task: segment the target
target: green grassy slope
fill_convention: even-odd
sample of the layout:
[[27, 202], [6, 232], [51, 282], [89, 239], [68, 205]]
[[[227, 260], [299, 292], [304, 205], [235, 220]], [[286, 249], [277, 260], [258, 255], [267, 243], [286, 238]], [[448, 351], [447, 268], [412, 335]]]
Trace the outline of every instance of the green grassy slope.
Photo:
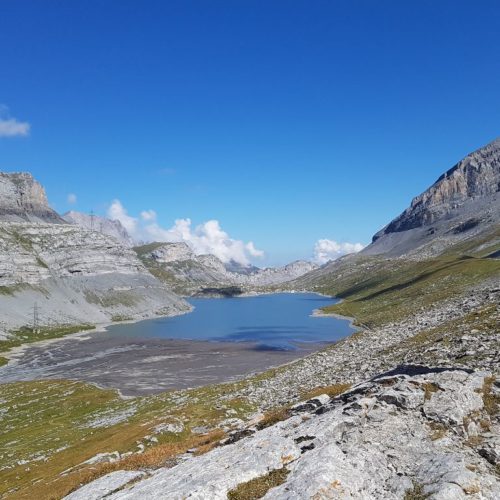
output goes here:
[[465, 293], [468, 288], [489, 278], [500, 278], [500, 260], [487, 257], [500, 249], [500, 230], [496, 230], [480, 239], [472, 239], [450, 248], [444, 254], [434, 258], [420, 261], [400, 259], [386, 259], [379, 257], [356, 257], [339, 264], [332, 272], [311, 281], [308, 285], [319, 291], [344, 299], [342, 303], [326, 308], [325, 311], [354, 317], [358, 323], [370, 327], [380, 326], [388, 322], [398, 320], [423, 308], [431, 307], [434, 303]]

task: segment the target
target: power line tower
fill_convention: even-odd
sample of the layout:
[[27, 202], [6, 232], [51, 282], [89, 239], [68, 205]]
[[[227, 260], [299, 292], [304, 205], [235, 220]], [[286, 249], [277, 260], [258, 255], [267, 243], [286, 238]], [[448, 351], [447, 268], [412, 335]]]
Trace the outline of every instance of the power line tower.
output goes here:
[[40, 333], [39, 320], [39, 307], [37, 302], [34, 303], [33, 312], [33, 333]]
[[93, 208], [90, 213], [90, 219], [91, 231], [95, 230], [94, 229], [94, 224], [95, 214], [93, 210]]

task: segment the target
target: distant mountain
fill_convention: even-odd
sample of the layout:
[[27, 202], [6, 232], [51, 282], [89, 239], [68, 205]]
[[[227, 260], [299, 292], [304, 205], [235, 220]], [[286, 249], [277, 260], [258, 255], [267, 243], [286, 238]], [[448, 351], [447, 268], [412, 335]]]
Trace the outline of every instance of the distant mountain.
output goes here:
[[413, 199], [409, 207], [374, 236], [372, 244], [365, 248], [361, 253], [366, 255], [385, 254], [389, 256], [414, 255], [425, 257], [439, 254], [449, 246], [467, 238], [489, 231], [500, 223], [500, 138], [470, 154], [438, 178], [434, 184], [421, 194]]
[[76, 224], [87, 229], [90, 229], [111, 237], [115, 239], [125, 246], [130, 247], [134, 246], [134, 240], [123, 226], [120, 221], [110, 219], [96, 215], [87, 214], [75, 211], [69, 211], [63, 215], [63, 219], [70, 224]]
[[188, 294], [196, 293], [203, 287], [216, 287], [239, 286], [245, 288], [251, 288], [279, 284], [292, 280], [318, 267], [314, 263], [303, 261], [297, 261], [282, 267], [261, 269], [254, 266], [245, 266], [234, 262], [224, 263], [214, 255], [196, 255], [185, 242], [178, 243], [154, 243], [137, 247], [135, 249], [137, 253], [150, 272], [161, 279], [179, 293]]
[[243, 277], [240, 283], [249, 286], [265, 286], [278, 285], [295, 279], [305, 274], [318, 268], [318, 265], [308, 261], [298, 260], [284, 266], [272, 268], [259, 269]]
[[259, 268], [253, 265], [248, 264], [246, 265], [241, 264], [233, 260], [232, 260], [227, 263], [225, 263], [225, 267], [227, 271], [245, 275], [249, 275], [259, 271]]
[[0, 221], [17, 222], [38, 222], [61, 223], [65, 222], [49, 205], [44, 188], [28, 173], [4, 173], [0, 172]]

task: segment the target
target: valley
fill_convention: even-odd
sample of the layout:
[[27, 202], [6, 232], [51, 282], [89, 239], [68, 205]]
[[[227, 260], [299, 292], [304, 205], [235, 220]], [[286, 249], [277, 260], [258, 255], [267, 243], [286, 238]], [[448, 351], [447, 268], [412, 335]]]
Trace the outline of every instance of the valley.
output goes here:
[[92, 383], [100, 387], [119, 390], [124, 397], [158, 393], [166, 390], [183, 389], [240, 379], [244, 376], [284, 364], [323, 348], [354, 332], [348, 321], [331, 318], [311, 317], [314, 307], [335, 303], [330, 299], [314, 294], [269, 294], [253, 297], [225, 299], [189, 299], [194, 310], [188, 314], [112, 325], [100, 331], [89, 331], [18, 348], [7, 354], [10, 363], [0, 372], [0, 383], [48, 379], [69, 379]]
[[[110, 498], [243, 498], [257, 487], [261, 498], [489, 498], [500, 497], [500, 308], [500, 192], [500, 143], [499, 139], [465, 157], [412, 202], [409, 208], [375, 235], [372, 244], [357, 254], [350, 254], [320, 266], [301, 262], [275, 269], [231, 269], [214, 256], [197, 255], [183, 242], [156, 242], [131, 248], [112, 236], [62, 221], [48, 207], [39, 186], [26, 175], [14, 181], [3, 173], [0, 186], [11, 198], [19, 187], [32, 193], [32, 200], [16, 210], [4, 207], [0, 244], [1, 316], [4, 346], [7, 350], [23, 342], [22, 329], [31, 326], [33, 301], [39, 303], [48, 322], [39, 326], [71, 335], [73, 327], [181, 314], [194, 318], [188, 298], [208, 288], [240, 287], [242, 294], [276, 294], [245, 298], [215, 299], [219, 305], [278, 296], [282, 292], [318, 293], [343, 299], [335, 304], [318, 303], [322, 313], [354, 318], [355, 332], [292, 359], [294, 351], [254, 350], [262, 365], [252, 368], [251, 354], [243, 353], [249, 369], [236, 357], [240, 373], [229, 373], [225, 383], [209, 374], [200, 384], [191, 382], [192, 369], [166, 391], [150, 394], [154, 376], [169, 376], [167, 364], [154, 366], [142, 392], [127, 394], [99, 386], [98, 360], [85, 360], [85, 342], [92, 337], [105, 357], [99, 369], [113, 377], [115, 369], [106, 356], [116, 354], [105, 333], [85, 333], [45, 346], [36, 346], [13, 356], [20, 367], [39, 356], [50, 371], [41, 370], [39, 380], [11, 381], [0, 385], [1, 413], [0, 494], [8, 498], [67, 498], [74, 500]], [[95, 379], [56, 370], [59, 360], [78, 366], [80, 355]], [[134, 360], [166, 356], [156, 339], [147, 348], [145, 339]], [[141, 372], [128, 357], [122, 367], [138, 386]], [[211, 366], [204, 357], [213, 346], [201, 349], [193, 365]], [[175, 339], [181, 357], [190, 354], [186, 340]], [[15, 364], [0, 366], [0, 379], [15, 371]], [[215, 348], [231, 354], [238, 342]], [[316, 317], [307, 320], [335, 322], [331, 317]], [[117, 325], [132, 329], [141, 327], [141, 323]], [[164, 321], [183, 320], [181, 315]], [[216, 340], [210, 331], [206, 340]]]

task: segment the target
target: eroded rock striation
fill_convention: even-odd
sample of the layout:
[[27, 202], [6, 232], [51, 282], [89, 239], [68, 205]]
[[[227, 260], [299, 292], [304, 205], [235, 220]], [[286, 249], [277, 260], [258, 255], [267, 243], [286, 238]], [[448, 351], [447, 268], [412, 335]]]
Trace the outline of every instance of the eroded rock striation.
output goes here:
[[28, 173], [0, 173], [0, 221], [10, 221], [17, 222], [22, 221], [39, 222], [64, 223], [64, 221], [49, 205], [44, 188]]
[[500, 138], [467, 156], [441, 176], [434, 184], [421, 194], [413, 199], [409, 207], [374, 236], [372, 244], [363, 250], [362, 254], [385, 254], [389, 256], [416, 255], [427, 257], [440, 253], [450, 245], [471, 237], [476, 237], [500, 224]]
[[[243, 439], [231, 441], [202, 456], [190, 458], [171, 468], [162, 468], [132, 484], [122, 471], [111, 473], [69, 495], [67, 500], [77, 500], [90, 498], [133, 499], [147, 498], [168, 499], [196, 498], [205, 499], [226, 499], [230, 491], [253, 479], [267, 476], [271, 471], [286, 469], [285, 481], [266, 492], [264, 499], [339, 498], [401, 499], [411, 492], [420, 492], [422, 498], [445, 499], [477, 498], [494, 499], [500, 495], [500, 481], [491, 462], [465, 443], [470, 440], [483, 439], [483, 448], [499, 445], [491, 436], [498, 431], [498, 422], [489, 415], [484, 402], [484, 387], [491, 374], [459, 368], [434, 369], [418, 366], [406, 366], [357, 385], [339, 397], [331, 398], [325, 394], [291, 407], [287, 419], [259, 432], [256, 426], [248, 428]], [[500, 386], [493, 389], [500, 393]]]
[[73, 224], [69, 224], [50, 208], [42, 186], [34, 180], [30, 174], [0, 174], [0, 308], [0, 337], [5, 337], [13, 330], [32, 325], [34, 303], [39, 307], [39, 321], [41, 326], [53, 327], [62, 324], [93, 324], [125, 319], [135, 319], [160, 314], [173, 314], [189, 310], [189, 305], [170, 291], [166, 286], [150, 274], [131, 249], [123, 245], [117, 238]]

